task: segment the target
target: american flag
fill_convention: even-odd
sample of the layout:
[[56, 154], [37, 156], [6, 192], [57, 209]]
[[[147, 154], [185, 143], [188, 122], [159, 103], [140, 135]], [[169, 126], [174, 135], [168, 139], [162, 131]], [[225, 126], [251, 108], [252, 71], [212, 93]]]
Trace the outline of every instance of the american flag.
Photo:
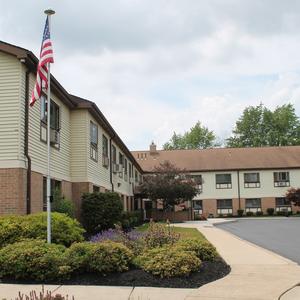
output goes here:
[[48, 63], [53, 63], [54, 61], [52, 45], [50, 38], [49, 23], [48, 17], [47, 17], [43, 35], [43, 37], [40, 54], [40, 58], [39, 63], [37, 68], [36, 83], [32, 93], [31, 101], [30, 102], [30, 106], [33, 106], [36, 101], [39, 100], [43, 88], [47, 90], [48, 86], [48, 81], [47, 77], [48, 69]]

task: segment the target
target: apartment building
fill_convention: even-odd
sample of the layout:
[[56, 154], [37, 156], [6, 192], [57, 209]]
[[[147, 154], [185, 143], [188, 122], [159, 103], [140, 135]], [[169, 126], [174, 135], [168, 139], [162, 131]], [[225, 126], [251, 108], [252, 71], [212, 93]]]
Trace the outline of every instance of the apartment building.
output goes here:
[[246, 212], [250, 211], [254, 213], [260, 211], [266, 214], [267, 208], [273, 208], [277, 211], [289, 211], [298, 212], [300, 208], [295, 207], [288, 204], [285, 198], [286, 191], [291, 187], [300, 187], [300, 146], [252, 148], [216, 148], [200, 150], [156, 150], [156, 146], [152, 143], [149, 151], [136, 151], [132, 152], [134, 156], [146, 174], [152, 173], [155, 166], [167, 160], [179, 168], [184, 169], [193, 177], [197, 178], [198, 182], [202, 182], [199, 187], [200, 193], [192, 200], [192, 219], [202, 214], [209, 216], [226, 215], [230, 214], [237, 215], [237, 210], [242, 209]]
[[[69, 94], [51, 74], [51, 130], [50, 134], [51, 150], [51, 190], [58, 188], [64, 196], [74, 201], [79, 215], [81, 197], [82, 193], [96, 191], [100, 192], [113, 191], [119, 193], [123, 200], [125, 210], [133, 210], [138, 205], [134, 200], [134, 191], [141, 179], [142, 169], [126, 146], [94, 102]], [[0, 215], [33, 213], [45, 210], [46, 196], [47, 152], [47, 102], [45, 94], [33, 107], [29, 108], [29, 100], [34, 86], [38, 59], [28, 50], [9, 44], [0, 41]]]

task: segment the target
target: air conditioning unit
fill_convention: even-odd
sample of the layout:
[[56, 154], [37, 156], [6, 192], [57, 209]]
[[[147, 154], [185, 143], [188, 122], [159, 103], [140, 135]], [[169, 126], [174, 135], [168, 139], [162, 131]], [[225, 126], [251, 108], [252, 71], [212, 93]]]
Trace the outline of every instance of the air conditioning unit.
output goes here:
[[50, 130], [50, 143], [53, 144], [59, 144], [59, 132], [57, 130], [51, 129]]
[[109, 165], [109, 158], [107, 156], [103, 156], [102, 159], [102, 163], [104, 167], [108, 167]]
[[127, 181], [128, 179], [128, 175], [126, 174], [124, 174], [124, 180]]
[[120, 172], [120, 165], [115, 163], [113, 163], [112, 167], [112, 171], [113, 173], [117, 173]]
[[134, 178], [132, 177], [129, 178], [129, 183], [132, 183], [130, 184], [134, 183]]

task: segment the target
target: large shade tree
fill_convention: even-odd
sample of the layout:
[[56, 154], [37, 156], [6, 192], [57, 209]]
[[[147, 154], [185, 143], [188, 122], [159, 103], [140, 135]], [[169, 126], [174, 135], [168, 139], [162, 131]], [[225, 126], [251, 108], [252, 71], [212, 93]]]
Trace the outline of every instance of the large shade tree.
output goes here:
[[166, 161], [155, 168], [152, 174], [146, 175], [140, 188], [143, 194], [147, 197], [153, 201], [161, 201], [164, 210], [169, 209], [173, 209], [174, 206], [193, 199], [199, 191], [198, 187], [201, 183], [190, 176], [183, 170], [178, 168], [174, 165], [167, 161]]
[[201, 125], [201, 122], [198, 121], [191, 129], [183, 134], [178, 134], [174, 131], [173, 135], [169, 141], [163, 145], [163, 150], [189, 149], [203, 149], [215, 146], [217, 145], [216, 141], [216, 137], [213, 131], [211, 131], [206, 127]]
[[252, 147], [273, 146], [277, 146], [300, 145], [300, 124], [299, 117], [296, 115], [295, 110], [292, 104], [288, 104], [279, 106], [273, 111], [270, 110], [262, 104], [255, 106], [250, 106], [245, 109], [242, 115], [236, 123], [232, 136], [227, 139], [227, 147]]

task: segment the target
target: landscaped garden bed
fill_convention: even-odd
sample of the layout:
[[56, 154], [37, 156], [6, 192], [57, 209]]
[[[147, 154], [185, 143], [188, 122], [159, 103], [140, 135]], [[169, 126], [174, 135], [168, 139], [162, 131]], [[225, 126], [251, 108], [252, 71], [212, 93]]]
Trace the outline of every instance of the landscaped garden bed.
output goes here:
[[[123, 231], [121, 225], [115, 225], [113, 229], [104, 229], [102, 224], [89, 224], [91, 235], [86, 235], [80, 223], [64, 214], [52, 213], [52, 244], [46, 244], [46, 214], [36, 214], [38, 215], [4, 217], [0, 219], [0, 281], [8, 283], [31, 283], [95, 285], [130, 286], [174, 287], [181, 288], [194, 288], [223, 277], [230, 272], [230, 268], [218, 254], [214, 246], [209, 243], [200, 232], [195, 229], [174, 227], [168, 224], [150, 222], [130, 231]], [[104, 230], [97, 233], [99, 227]], [[111, 202], [113, 196], [109, 196]]]

